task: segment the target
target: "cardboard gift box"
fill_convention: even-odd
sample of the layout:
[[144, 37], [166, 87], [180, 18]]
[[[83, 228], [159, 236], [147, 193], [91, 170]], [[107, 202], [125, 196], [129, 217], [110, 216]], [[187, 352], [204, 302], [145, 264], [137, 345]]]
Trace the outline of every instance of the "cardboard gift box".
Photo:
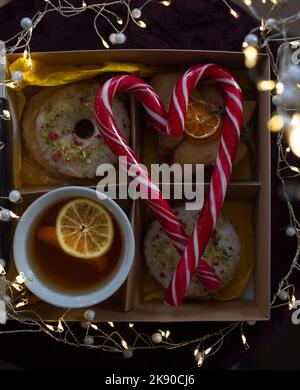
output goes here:
[[[244, 292], [236, 299], [225, 301], [208, 300], [185, 302], [178, 308], [167, 307], [161, 299], [144, 300], [144, 283], [145, 267], [142, 248], [143, 232], [141, 228], [144, 224], [145, 214], [140, 200], [132, 201], [123, 205], [126, 212], [130, 217], [136, 240], [136, 251], [134, 263], [126, 282], [114, 296], [94, 307], [97, 321], [151, 321], [155, 322], [182, 321], [227, 321], [250, 320], [268, 320], [270, 310], [270, 137], [267, 125], [270, 115], [270, 94], [256, 92], [255, 98], [257, 105], [254, 136], [255, 148], [255, 167], [251, 180], [230, 180], [225, 202], [241, 202], [249, 205], [253, 213], [253, 229], [254, 239], [252, 276]], [[250, 83], [250, 78], [244, 64], [244, 53], [230, 52], [176, 50], [122, 50], [100, 51], [84, 51], [41, 53], [32, 53], [32, 59], [51, 65], [100, 65], [109, 61], [125, 63], [138, 63], [168, 69], [179, 68], [183, 71], [193, 65], [204, 63], [216, 63], [234, 72], [242, 72]], [[17, 118], [17, 96], [15, 91], [7, 89], [13, 125], [8, 150], [12, 157], [13, 188], [19, 188], [25, 201], [16, 207], [19, 214], [35, 199], [43, 193], [57, 186], [36, 186], [20, 185], [20, 167], [22, 160], [20, 152], [22, 145], [20, 124]], [[143, 162], [144, 147], [145, 113], [132, 96], [129, 100], [129, 108], [131, 120], [131, 146]], [[31, 308], [46, 320], [57, 320], [66, 309], [57, 308], [34, 298], [30, 302]], [[257, 68], [257, 77], [267, 81], [270, 77], [270, 68], [268, 56], [260, 53]], [[85, 309], [73, 309], [66, 315], [65, 320], [82, 320]], [[11, 280], [14, 276], [15, 272], [12, 257], [7, 275]], [[20, 54], [8, 55], [8, 63], [15, 61]], [[205, 183], [206, 191], [210, 183]]]

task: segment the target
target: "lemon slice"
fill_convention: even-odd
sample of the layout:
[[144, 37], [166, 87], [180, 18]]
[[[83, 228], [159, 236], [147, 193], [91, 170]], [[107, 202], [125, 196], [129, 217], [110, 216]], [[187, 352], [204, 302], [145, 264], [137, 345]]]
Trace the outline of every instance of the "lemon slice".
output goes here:
[[59, 212], [56, 221], [56, 234], [59, 245], [64, 252], [74, 257], [84, 259], [92, 259], [104, 255], [110, 248], [114, 239], [114, 227], [112, 218], [106, 209], [98, 203], [87, 199], [84, 198], [72, 200], [65, 204]]
[[207, 108], [197, 101], [191, 101], [189, 104], [186, 116], [185, 127], [184, 132], [189, 136], [196, 140], [203, 141], [210, 140], [219, 134], [220, 128], [221, 130], [222, 121], [219, 115], [215, 113], [210, 112]]

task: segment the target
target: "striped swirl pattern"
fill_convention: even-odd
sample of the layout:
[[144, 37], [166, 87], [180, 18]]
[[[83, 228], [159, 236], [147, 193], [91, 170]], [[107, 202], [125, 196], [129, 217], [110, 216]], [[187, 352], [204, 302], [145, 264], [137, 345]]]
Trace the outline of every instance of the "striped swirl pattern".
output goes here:
[[[148, 197], [146, 201], [152, 209], [156, 217], [182, 257], [172, 278], [167, 292], [166, 301], [171, 305], [176, 306], [181, 303], [191, 279], [195, 272], [205, 286], [212, 291], [219, 287], [219, 280], [212, 269], [205, 261], [202, 256], [209, 238], [213, 230], [221, 208], [231, 174], [232, 164], [237, 148], [242, 115], [242, 101], [240, 89], [232, 76], [224, 69], [216, 65], [199, 65], [188, 70], [180, 79], [174, 91], [168, 116], [165, 111], [157, 94], [147, 83], [133, 76], [126, 75], [114, 77], [106, 82], [98, 92], [95, 99], [95, 112], [98, 126], [101, 134], [115, 155], [119, 158], [124, 169], [135, 167], [139, 172], [140, 191], [147, 191]], [[112, 108], [113, 97], [124, 92], [134, 94], [141, 102], [148, 114], [153, 126], [160, 132], [172, 136], [181, 136], [183, 133], [185, 116], [188, 103], [192, 90], [200, 79], [218, 80], [222, 84], [226, 98], [226, 114], [216, 165], [212, 177], [209, 196], [205, 202], [196, 227], [191, 239], [188, 238], [182, 226], [157, 186], [152, 180], [122, 135], [113, 117]]]

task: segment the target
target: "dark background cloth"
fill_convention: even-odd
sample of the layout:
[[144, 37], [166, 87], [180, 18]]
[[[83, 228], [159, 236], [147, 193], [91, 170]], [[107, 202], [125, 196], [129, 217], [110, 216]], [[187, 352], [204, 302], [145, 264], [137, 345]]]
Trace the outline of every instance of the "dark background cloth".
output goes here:
[[[219, 0], [175, 0], [169, 8], [152, 2], [144, 9], [142, 18], [148, 25], [148, 29], [140, 29], [132, 23], [126, 32], [127, 43], [115, 48], [198, 49], [240, 51], [244, 37], [255, 24], [254, 20], [247, 14], [234, 6], [241, 16], [238, 20], [229, 14], [228, 8]], [[45, 335], [33, 334], [17, 334], [13, 335], [0, 335], [0, 357], [23, 368], [46, 368], [50, 369], [77, 368], [124, 368], [166, 368], [191, 369], [196, 367], [193, 355], [194, 345], [172, 351], [161, 350], [155, 351], [136, 351], [132, 359], [123, 360], [119, 355], [100, 351], [74, 348], [57, 343]], [[31, 46], [32, 51], [76, 50], [83, 49], [104, 49], [93, 29], [91, 14], [85, 12], [81, 15], [68, 19], [54, 13], [44, 18], [35, 31]], [[287, 237], [284, 228], [289, 222], [286, 204], [278, 196], [279, 183], [276, 177], [276, 160], [277, 156], [275, 140], [272, 138], [272, 201], [270, 205], [272, 209], [272, 291], [274, 291], [280, 279], [287, 271], [295, 250], [296, 239]], [[15, 0], [0, 10], [0, 37], [4, 41], [20, 30], [19, 22], [23, 16], [31, 17], [44, 6], [44, 0]], [[170, 329], [174, 340], [190, 339], [213, 332], [225, 325], [221, 323], [198, 323], [149, 324], [136, 324], [136, 328], [151, 335], [158, 327]], [[242, 359], [246, 353], [242, 345], [238, 329], [225, 338], [224, 345], [218, 353], [205, 361], [204, 369], [226, 369], [231, 367]], [[245, 325], [245, 332], [252, 351], [267, 340], [289, 311], [285, 308], [273, 310], [271, 321], [259, 323], [252, 327]], [[112, 29], [103, 22], [101, 28], [104, 37], [108, 36]], [[127, 324], [117, 324], [118, 328], [123, 331], [125, 336], [129, 333]], [[18, 326], [9, 322], [6, 326], [1, 326], [0, 331]], [[132, 7], [137, 6], [142, 2], [132, 0]], [[299, 286], [299, 279], [292, 278], [292, 282]], [[77, 1], [71, 1], [74, 5]]]

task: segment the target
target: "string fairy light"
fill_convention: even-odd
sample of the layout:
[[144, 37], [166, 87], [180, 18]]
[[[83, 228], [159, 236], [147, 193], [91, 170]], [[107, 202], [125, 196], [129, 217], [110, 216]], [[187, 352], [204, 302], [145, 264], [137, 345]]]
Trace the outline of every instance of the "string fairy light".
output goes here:
[[[126, 42], [126, 37], [125, 32], [130, 22], [134, 22], [138, 26], [145, 29], [148, 25], [143, 21], [135, 21], [141, 16], [142, 10], [146, 6], [152, 1], [147, 0], [138, 8], [131, 10], [130, 5], [130, 0], [114, 0], [103, 3], [96, 2], [88, 4], [83, 0], [81, 6], [72, 5], [68, 0], [55, 0], [57, 1], [44, 0], [45, 5], [43, 9], [39, 10], [32, 18], [25, 17], [20, 21], [21, 31], [5, 42], [7, 48], [5, 53], [12, 53], [19, 49], [24, 49], [22, 57], [26, 60], [27, 68], [32, 70], [32, 63], [30, 51], [30, 44], [34, 31], [38, 25], [45, 17], [54, 12], [58, 13], [60, 16], [68, 18], [82, 14], [84, 12], [94, 13], [94, 18], [93, 23], [95, 32], [99, 37], [101, 44], [107, 49], [110, 47], [107, 41], [100, 32], [100, 28], [103, 23], [99, 21], [101, 18], [111, 26], [113, 33], [121, 36], [112, 44], [122, 44]], [[159, 3], [165, 6], [171, 6], [171, 1], [166, 0]], [[115, 8], [121, 11], [123, 15], [118, 15], [114, 12]], [[15, 84], [23, 80], [15, 78]], [[122, 31], [119, 30], [122, 25]]]

